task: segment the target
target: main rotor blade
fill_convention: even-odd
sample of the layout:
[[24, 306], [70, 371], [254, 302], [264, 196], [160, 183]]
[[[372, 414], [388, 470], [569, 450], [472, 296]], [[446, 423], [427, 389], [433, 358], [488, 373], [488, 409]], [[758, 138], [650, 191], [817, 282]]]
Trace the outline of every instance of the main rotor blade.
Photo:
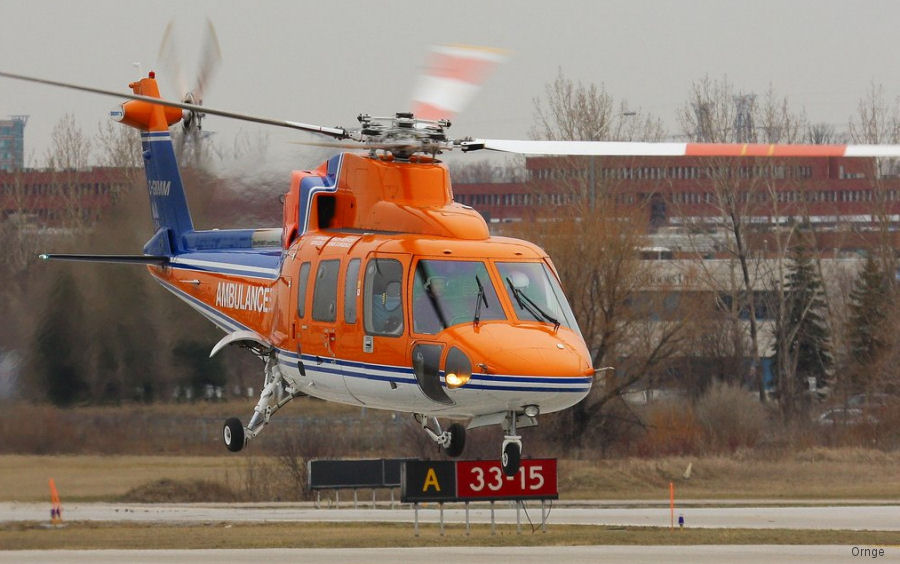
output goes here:
[[507, 58], [506, 52], [498, 49], [460, 45], [435, 45], [430, 48], [427, 66], [420, 78], [413, 96], [413, 112], [416, 117], [430, 120], [451, 119], [461, 112], [478, 91], [494, 67]]
[[[373, 150], [396, 151], [404, 150], [411, 151], [423, 151], [428, 152], [428, 146], [416, 140], [404, 141], [389, 141], [385, 142], [361, 141], [354, 142], [306, 141], [298, 141], [290, 141], [290, 143], [300, 145], [333, 149], [366, 150]], [[442, 148], [451, 149], [452, 147], [448, 145], [439, 147]]]
[[322, 134], [339, 139], [349, 138], [348, 132], [342, 128], [334, 128], [283, 120], [278, 120], [226, 111], [199, 105], [171, 101], [145, 96], [90, 87], [0, 71], [0, 77], [8, 78], [82, 91], [103, 95], [136, 100], [140, 100], [151, 103], [233, 119]]
[[491, 150], [529, 155], [564, 156], [686, 156], [709, 157], [891, 157], [900, 158], [900, 145], [855, 145], [833, 144], [829, 145], [795, 144], [660, 143], [638, 142], [500, 140], [491, 139], [477, 139], [460, 143], [464, 146]]

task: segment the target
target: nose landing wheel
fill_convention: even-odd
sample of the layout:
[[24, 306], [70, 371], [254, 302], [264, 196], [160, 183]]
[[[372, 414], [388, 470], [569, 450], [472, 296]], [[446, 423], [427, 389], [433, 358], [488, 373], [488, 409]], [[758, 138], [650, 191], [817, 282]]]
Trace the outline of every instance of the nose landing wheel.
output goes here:
[[507, 432], [501, 447], [501, 468], [504, 474], [509, 477], [513, 476], [518, 472], [521, 462], [522, 441], [516, 430], [518, 415], [514, 410], [507, 413], [504, 424], [504, 428]]
[[507, 436], [503, 442], [502, 446], [501, 461], [501, 466], [503, 473], [507, 476], [513, 476], [518, 472], [521, 461], [521, 453], [522, 445], [520, 436]]

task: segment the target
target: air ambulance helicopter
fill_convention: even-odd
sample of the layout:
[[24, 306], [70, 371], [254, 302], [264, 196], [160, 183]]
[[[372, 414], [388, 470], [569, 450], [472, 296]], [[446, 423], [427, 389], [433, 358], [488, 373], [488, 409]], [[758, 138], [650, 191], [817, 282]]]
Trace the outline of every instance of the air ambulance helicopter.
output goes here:
[[[440, 105], [419, 104], [419, 111], [386, 117], [358, 116], [358, 128], [327, 127], [240, 114], [161, 98], [154, 72], [129, 85], [132, 95], [0, 71], [0, 76], [130, 99], [112, 112], [111, 118], [140, 130], [151, 213], [156, 230], [138, 255], [40, 255], [44, 258], [141, 264], [163, 286], [226, 333], [212, 348], [211, 357], [229, 345], [245, 346], [264, 362], [262, 392], [247, 425], [232, 417], [222, 427], [226, 448], [238, 452], [261, 433], [274, 414], [292, 399], [304, 395], [359, 406], [412, 413], [426, 434], [452, 458], [463, 453], [466, 429], [499, 424], [505, 431], [499, 454], [503, 472], [512, 477], [520, 466], [522, 443], [519, 429], [537, 424], [538, 416], [572, 407], [589, 393], [596, 370], [549, 255], [531, 242], [491, 235], [480, 213], [454, 201], [449, 172], [437, 156], [448, 151], [492, 150], [532, 155], [837, 156], [900, 157], [900, 145], [781, 145], [539, 141], [451, 138]], [[333, 138], [332, 146], [345, 149], [313, 170], [293, 171], [283, 206], [281, 228], [206, 230], [194, 229], [177, 163], [170, 128], [181, 121], [197, 125], [205, 114], [285, 127]], [[471, 77], [481, 72], [487, 51], [451, 48], [448, 56], [461, 58]], [[445, 430], [438, 419], [454, 421]], [[460, 74], [446, 71], [441, 79]]]

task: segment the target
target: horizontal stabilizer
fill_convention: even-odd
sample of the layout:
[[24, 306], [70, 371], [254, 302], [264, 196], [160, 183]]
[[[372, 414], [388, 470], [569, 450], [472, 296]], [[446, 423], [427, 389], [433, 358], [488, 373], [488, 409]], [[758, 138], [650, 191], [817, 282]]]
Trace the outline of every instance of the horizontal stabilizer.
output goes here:
[[168, 264], [171, 258], [167, 256], [145, 255], [100, 255], [78, 254], [42, 254], [38, 256], [43, 260], [58, 260], [111, 263], [150, 264], [155, 264], [159, 265]]

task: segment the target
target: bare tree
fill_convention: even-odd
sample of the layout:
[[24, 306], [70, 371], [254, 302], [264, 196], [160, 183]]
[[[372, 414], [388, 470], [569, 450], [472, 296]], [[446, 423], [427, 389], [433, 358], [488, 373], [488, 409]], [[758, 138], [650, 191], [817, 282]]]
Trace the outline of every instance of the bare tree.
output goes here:
[[97, 138], [98, 150], [98, 162], [100, 166], [127, 169], [136, 169], [143, 166], [143, 160], [139, 132], [136, 128], [125, 127], [110, 120], [106, 120], [98, 124]]
[[584, 84], [565, 77], [561, 68], [555, 80], [546, 85], [544, 97], [534, 99], [536, 125], [531, 130], [532, 137], [550, 140], [615, 141], [660, 141], [665, 135], [665, 131], [659, 118], [630, 109], [625, 100], [617, 101], [606, 90], [603, 84]]
[[807, 126], [804, 142], [808, 143], [821, 145], [826, 144], [831, 144], [839, 142], [839, 138], [834, 126], [829, 123], [812, 123]]
[[[639, 257], [649, 225], [648, 205], [634, 205], [634, 195], [623, 192], [621, 181], [599, 174], [604, 158], [560, 158], [558, 170], [566, 172], [549, 179], [535, 179], [531, 185], [536, 211], [532, 221], [515, 225], [514, 233], [536, 241], [554, 258], [566, 292], [601, 378], [587, 399], [570, 410], [571, 421], [565, 425], [565, 442], [572, 446], [608, 442], [620, 426], [622, 393], [639, 381], [649, 379], [666, 361], [679, 353], [687, 316], [674, 315], [661, 320], [651, 315], [669, 292], [663, 287], [647, 293], [652, 277], [651, 265]], [[561, 140], [659, 140], [665, 135], [659, 120], [650, 115], [629, 111], [627, 103], [616, 101], [601, 85], [577, 83], [560, 74], [546, 88], [545, 98], [535, 100], [536, 118], [533, 136]]]
[[[891, 217], [896, 214], [896, 206], [891, 192], [894, 185], [885, 180], [890, 177], [896, 178], [900, 172], [900, 164], [897, 159], [872, 159], [872, 166], [867, 175], [872, 192], [872, 207], [871, 214], [878, 233], [878, 242], [873, 251], [878, 255], [883, 272], [893, 272], [897, 270], [895, 224]], [[856, 116], [849, 121], [850, 136], [854, 142], [875, 144], [900, 142], [900, 101], [888, 102], [885, 98], [883, 86], [872, 83], [864, 98], [859, 101]], [[897, 288], [896, 281], [892, 279], [892, 287]]]
[[73, 115], [67, 113], [57, 122], [52, 131], [50, 141], [50, 146], [47, 151], [46, 158], [48, 168], [62, 170], [86, 168], [90, 159], [92, 144], [90, 139], [78, 125]]
[[[751, 159], [717, 159], [710, 159], [706, 172], [713, 189], [714, 206], [718, 209], [718, 224], [729, 236], [724, 248], [735, 260], [739, 270], [737, 284], [726, 290], [732, 297], [730, 304], [735, 353], [743, 356], [744, 347], [740, 327], [740, 317], [745, 307], [748, 314], [751, 364], [749, 377], [756, 387], [761, 401], [766, 399], [760, 364], [760, 342], [755, 290], [760, 286], [759, 253], [754, 256], [750, 240], [753, 217], [766, 215], [774, 182], [784, 178], [786, 169], [783, 164]], [[689, 99], [680, 112], [683, 135], [700, 142], [790, 143], [799, 141], [807, 127], [803, 114], [792, 111], [786, 98], [779, 98], [771, 86], [760, 103], [755, 95], [737, 91], [727, 78], [712, 80], [707, 76], [692, 85]], [[715, 291], [722, 291], [720, 278]]]

